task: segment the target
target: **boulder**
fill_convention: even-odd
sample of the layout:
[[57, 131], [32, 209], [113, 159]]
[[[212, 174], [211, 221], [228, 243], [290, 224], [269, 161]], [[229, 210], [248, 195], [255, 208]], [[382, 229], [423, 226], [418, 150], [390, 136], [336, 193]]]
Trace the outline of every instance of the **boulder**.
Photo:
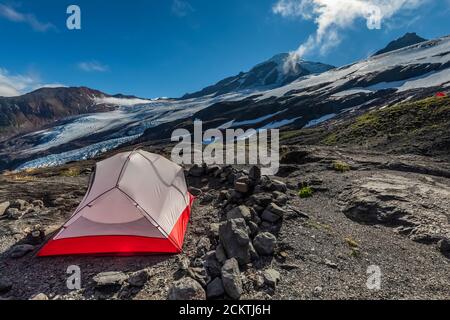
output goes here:
[[275, 288], [279, 281], [280, 281], [281, 277], [280, 273], [274, 269], [268, 269], [264, 271], [263, 275], [265, 284], [271, 287]]
[[249, 178], [245, 176], [239, 178], [235, 181], [235, 185], [234, 186], [236, 191], [244, 194], [249, 192], [251, 188], [251, 182]]
[[215, 197], [211, 193], [207, 193], [203, 195], [200, 201], [200, 204], [203, 205], [209, 204], [214, 201]]
[[236, 258], [240, 265], [245, 265], [251, 261], [251, 242], [248, 234], [249, 231], [244, 219], [231, 219], [226, 222], [222, 223], [219, 229], [219, 235], [220, 241], [225, 250], [227, 257], [232, 258]]
[[43, 293], [40, 293], [36, 295], [31, 298], [30, 300], [44, 301], [49, 300], [48, 296], [47, 295]]
[[446, 255], [450, 255], [450, 240], [445, 238], [443, 239], [441, 239], [437, 244], [438, 249], [442, 254]]
[[5, 201], [5, 202], [0, 203], [0, 216], [2, 216], [7, 211], [10, 206], [10, 202], [9, 201]]
[[252, 166], [249, 171], [249, 178], [257, 182], [261, 179], [261, 169], [257, 166]]
[[217, 258], [216, 251], [210, 251], [205, 255], [205, 259], [204, 266], [211, 277], [217, 277], [221, 275], [221, 269], [222, 265], [218, 259]]
[[25, 244], [22, 245], [17, 245], [13, 247], [10, 253], [10, 257], [16, 259], [20, 258], [24, 256], [35, 249], [33, 245]]
[[222, 297], [225, 293], [225, 290], [222, 281], [223, 280], [219, 277], [217, 277], [207, 285], [207, 292], [206, 294], [208, 299], [213, 299]]
[[261, 217], [262, 219], [271, 223], [274, 223], [282, 219], [285, 213], [285, 210], [273, 203], [271, 203], [266, 209], [263, 213]]
[[280, 206], [283, 206], [287, 204], [288, 198], [286, 194], [278, 191], [274, 191], [272, 194], [273, 198], [275, 199], [274, 202], [276, 204]]
[[93, 281], [94, 281], [97, 288], [100, 289], [119, 289], [122, 285], [127, 279], [128, 277], [122, 272], [104, 272], [98, 274], [93, 277]]
[[270, 189], [273, 191], [277, 191], [285, 193], [288, 189], [285, 183], [278, 180], [272, 180], [271, 182]]
[[265, 256], [269, 256], [274, 254], [274, 252], [277, 241], [276, 237], [273, 234], [266, 232], [262, 233], [261, 233], [256, 236], [253, 242], [254, 247], [258, 253], [259, 254]]
[[222, 280], [225, 292], [227, 293], [227, 295], [233, 299], [239, 299], [243, 291], [242, 286], [242, 282], [239, 267], [238, 261], [232, 257], [231, 259], [227, 260], [222, 268]]
[[249, 208], [243, 205], [233, 209], [227, 213], [227, 218], [228, 220], [235, 219], [243, 219], [247, 221], [250, 221], [251, 219], [251, 212]]
[[196, 164], [194, 164], [189, 171], [189, 175], [195, 177], [202, 177], [205, 173], [205, 168]]
[[131, 286], [140, 288], [145, 286], [150, 276], [147, 270], [142, 270], [134, 273], [128, 278], [128, 282]]
[[222, 264], [227, 260], [227, 258], [224, 247], [220, 244], [216, 247], [216, 252], [215, 252], [217, 260]]
[[206, 300], [206, 294], [204, 290], [200, 284], [192, 278], [187, 277], [175, 282], [172, 286], [169, 291], [168, 298], [170, 300]]

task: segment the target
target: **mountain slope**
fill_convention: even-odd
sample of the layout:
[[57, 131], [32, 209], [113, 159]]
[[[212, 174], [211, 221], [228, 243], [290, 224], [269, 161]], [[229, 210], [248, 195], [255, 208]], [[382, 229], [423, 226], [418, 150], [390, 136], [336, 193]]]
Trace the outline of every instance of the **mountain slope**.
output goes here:
[[16, 137], [0, 144], [0, 169], [29, 168], [58, 165], [72, 161], [90, 158], [124, 144], [147, 143], [170, 138], [174, 130], [180, 128], [192, 129], [194, 119], [203, 120], [203, 129], [218, 128], [267, 129], [278, 128], [284, 131], [315, 127], [334, 123], [333, 119], [340, 119], [350, 117], [357, 113], [361, 114], [373, 109], [392, 106], [402, 101], [414, 101], [430, 97], [439, 91], [447, 92], [450, 85], [450, 36], [437, 39], [410, 46], [317, 74], [306, 75], [286, 85], [263, 90], [247, 90], [218, 95], [213, 94], [189, 99], [160, 99], [137, 105], [122, 105], [102, 113], [82, 115], [63, 120], [57, 124], [38, 131]]
[[423, 42], [427, 41], [427, 39], [425, 39], [419, 36], [415, 33], [406, 33], [404, 36], [391, 42], [384, 48], [375, 53], [374, 56], [397, 50], [405, 47], [417, 44]]
[[122, 99], [136, 98], [121, 95], [111, 96], [97, 90], [83, 87], [59, 88], [42, 88], [27, 94], [16, 97], [0, 97], [0, 138], [6, 136], [39, 128], [47, 124], [72, 116], [109, 110], [118, 102]]
[[334, 68], [333, 66], [316, 62], [303, 61], [299, 61], [294, 68], [288, 68], [291, 70], [285, 70], [285, 64], [290, 55], [286, 53], [277, 55], [262, 63], [257, 65], [248, 72], [242, 72], [235, 76], [224, 79], [213, 85], [205, 88], [197, 92], [185, 95], [183, 99], [195, 98], [208, 95], [219, 95], [236, 91], [261, 89], [271, 87], [277, 87], [285, 85], [303, 76], [321, 73]]

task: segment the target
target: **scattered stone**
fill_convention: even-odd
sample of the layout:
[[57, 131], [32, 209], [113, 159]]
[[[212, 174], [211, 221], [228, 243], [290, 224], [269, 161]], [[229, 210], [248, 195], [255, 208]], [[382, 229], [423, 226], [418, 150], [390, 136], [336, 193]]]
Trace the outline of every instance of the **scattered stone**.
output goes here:
[[209, 232], [208, 236], [213, 239], [215, 239], [219, 237], [219, 231], [220, 223], [212, 223], [209, 228]]
[[442, 254], [446, 255], [450, 255], [450, 240], [445, 238], [443, 239], [441, 239], [437, 244], [438, 249]]
[[257, 166], [252, 166], [249, 171], [249, 178], [255, 181], [260, 181], [261, 177], [261, 169]]
[[97, 288], [102, 289], [119, 289], [122, 285], [127, 279], [127, 276], [122, 272], [102, 272], [104, 273], [100, 273], [93, 277], [93, 281], [94, 281]]
[[0, 278], [0, 293], [5, 293], [11, 290], [13, 285], [12, 286], [12, 282], [7, 279], [3, 278]]
[[259, 233], [259, 229], [258, 225], [254, 222], [252, 221], [251, 221], [247, 222], [247, 223], [250, 230], [250, 235], [253, 237]]
[[271, 183], [271, 187], [272, 191], [276, 191], [283, 192], [283, 193], [287, 192], [287, 187], [285, 183], [277, 180], [272, 180]]
[[202, 195], [202, 190], [197, 188], [191, 187], [190, 186], [189, 191], [194, 197], [200, 197], [198, 196]]
[[24, 211], [29, 205], [27, 201], [20, 199], [16, 199], [10, 206], [10, 208], [15, 208], [19, 210], [20, 211]]
[[177, 265], [178, 263], [179, 270], [183, 271], [187, 271], [189, 269], [190, 265], [190, 259], [188, 257], [184, 256], [178, 256], [177, 261]]
[[268, 193], [260, 193], [252, 195], [251, 199], [252, 199], [254, 203], [264, 208], [268, 206], [272, 201], [272, 195]]
[[208, 175], [217, 176], [221, 170], [220, 166], [216, 165], [214, 165], [209, 167], [208, 166], [207, 171], [206, 169]]
[[274, 223], [282, 219], [286, 211], [277, 205], [273, 203], [271, 203], [266, 209], [263, 213], [261, 217], [262, 219], [271, 223]]
[[53, 205], [57, 207], [64, 206], [66, 204], [66, 200], [64, 198], [60, 197], [58, 198], [57, 198], [53, 201]]
[[28, 233], [25, 239], [26, 244], [37, 245], [43, 243], [45, 240], [45, 231], [41, 229], [36, 229]]
[[338, 265], [330, 260], [329, 259], [325, 259], [324, 264], [329, 267], [333, 269], [338, 269]]
[[142, 270], [134, 273], [128, 278], [128, 282], [131, 286], [140, 288], [145, 286], [150, 276], [147, 270]]
[[17, 220], [21, 218], [23, 216], [23, 212], [19, 211], [19, 209], [10, 207], [6, 211], [6, 215], [8, 218], [9, 219], [13, 220]]
[[227, 190], [221, 190], [219, 194], [219, 198], [218, 198], [220, 202], [226, 201], [226, 200], [230, 199], [231, 196], [229, 191]]
[[204, 266], [211, 277], [217, 277], [221, 275], [221, 268], [222, 266], [217, 257], [216, 251], [210, 251], [205, 255], [205, 259]]
[[244, 194], [248, 193], [250, 191], [251, 185], [250, 179], [248, 177], [244, 176], [245, 177], [239, 177], [241, 178], [237, 179], [234, 186], [236, 191]]
[[321, 286], [318, 286], [314, 288], [313, 294], [316, 296], [318, 296], [322, 293], [323, 289]]
[[17, 245], [12, 248], [10, 255], [10, 257], [16, 259], [20, 258], [24, 256], [35, 249], [33, 245], [25, 244], [22, 245]]
[[197, 281], [202, 287], [206, 287], [206, 281], [208, 277], [208, 275], [205, 268], [201, 267], [196, 267], [192, 268], [189, 268], [186, 275]]
[[224, 248], [226, 253], [229, 258], [236, 258], [240, 265], [245, 265], [251, 261], [251, 257], [250, 250], [251, 242], [248, 234], [249, 231], [244, 219], [231, 219], [226, 222], [222, 223], [219, 229], [219, 236], [221, 243]]
[[283, 193], [278, 191], [274, 191], [272, 195], [275, 200], [274, 199], [274, 203], [280, 206], [285, 206], [288, 200], [288, 199], [287, 195]]
[[221, 278], [217, 277], [207, 285], [207, 298], [209, 299], [213, 299], [222, 297], [225, 293], [225, 290]]
[[224, 247], [220, 244], [216, 247], [216, 257], [219, 262], [223, 264], [227, 259], [227, 258]]
[[205, 193], [201, 199], [200, 204], [204, 205], [209, 204], [215, 199], [214, 195], [213, 195], [209, 193], [206, 194]]
[[275, 288], [279, 281], [280, 281], [281, 277], [280, 273], [274, 269], [268, 269], [264, 271], [263, 275], [265, 284], [266, 284], [271, 287]]
[[197, 254], [198, 256], [202, 256], [206, 254], [206, 253], [210, 251], [211, 243], [208, 237], [204, 236], [206, 237], [199, 238], [201, 239], [197, 242]]
[[196, 164], [194, 164], [189, 171], [189, 175], [195, 177], [201, 177], [205, 174], [205, 170], [204, 167], [200, 166]]
[[1, 216], [7, 211], [10, 206], [10, 202], [9, 201], [5, 201], [5, 202], [0, 203], [0, 216]]
[[239, 265], [237, 259], [232, 258], [227, 260], [222, 268], [222, 280], [225, 292], [233, 299], [239, 299], [243, 291], [242, 286], [242, 282], [240, 274]]
[[252, 216], [249, 208], [243, 205], [238, 207], [237, 207], [227, 213], [227, 218], [228, 220], [235, 219], [243, 219], [247, 221], [250, 221]]
[[265, 256], [269, 256], [274, 254], [274, 252], [277, 240], [275, 236], [273, 234], [266, 232], [262, 233], [261, 233], [256, 236], [253, 242], [254, 247], [258, 253], [259, 254]]
[[169, 291], [168, 298], [170, 300], [206, 300], [206, 294], [204, 290], [200, 284], [196, 281], [189, 277], [187, 277], [175, 282]]
[[34, 200], [33, 199], [32, 204], [34, 207], [43, 208], [45, 207], [44, 202], [41, 200]]
[[36, 295], [31, 298], [30, 300], [44, 301], [49, 300], [49, 298], [46, 294], [42, 293], [40, 293]]

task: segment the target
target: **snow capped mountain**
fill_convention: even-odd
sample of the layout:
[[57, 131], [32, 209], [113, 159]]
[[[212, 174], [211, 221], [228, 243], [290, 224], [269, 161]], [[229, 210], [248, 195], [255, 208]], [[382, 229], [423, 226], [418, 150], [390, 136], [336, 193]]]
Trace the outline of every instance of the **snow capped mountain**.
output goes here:
[[204, 129], [234, 127], [261, 129], [266, 128], [296, 129], [320, 126], [356, 111], [382, 107], [406, 100], [413, 100], [434, 95], [438, 91], [448, 92], [450, 88], [450, 36], [434, 40], [423, 42], [371, 57], [353, 64], [333, 69], [323, 64], [300, 61], [297, 70], [296, 79], [291, 81], [282, 68], [288, 55], [278, 55], [247, 72], [225, 80], [219, 84], [206, 88], [198, 93], [179, 99], [164, 99], [146, 100], [121, 96], [95, 96], [68, 118], [63, 118], [60, 122], [33, 132], [0, 142], [0, 158], [1, 168], [28, 168], [54, 165], [89, 158], [128, 142], [158, 140], [170, 137], [174, 127], [191, 129], [193, 119], [204, 120]]
[[409, 46], [423, 42], [427, 41], [427, 39], [425, 39], [419, 36], [415, 33], [406, 33], [404, 36], [389, 43], [384, 49], [380, 50], [374, 54], [375, 56], [403, 48]]
[[289, 57], [288, 53], [283, 53], [277, 55], [266, 61], [257, 65], [247, 72], [242, 72], [235, 76], [224, 79], [212, 86], [207, 87], [202, 90], [195, 93], [184, 95], [184, 99], [194, 98], [207, 95], [219, 95], [231, 92], [250, 90], [261, 90], [283, 86], [303, 76], [321, 73], [334, 68], [334, 67], [326, 64], [301, 60], [296, 63], [295, 67], [286, 70], [285, 66]]

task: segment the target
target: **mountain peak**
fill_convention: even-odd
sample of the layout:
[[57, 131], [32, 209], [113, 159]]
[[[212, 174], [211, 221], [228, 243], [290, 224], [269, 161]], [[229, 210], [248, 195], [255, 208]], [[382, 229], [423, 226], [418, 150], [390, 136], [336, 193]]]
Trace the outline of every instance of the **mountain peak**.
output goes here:
[[386, 53], [406, 47], [423, 42], [427, 41], [427, 39], [425, 39], [419, 36], [414, 32], [410, 33], [407, 33], [401, 37], [391, 42], [383, 49], [375, 53], [374, 56], [380, 55]]

